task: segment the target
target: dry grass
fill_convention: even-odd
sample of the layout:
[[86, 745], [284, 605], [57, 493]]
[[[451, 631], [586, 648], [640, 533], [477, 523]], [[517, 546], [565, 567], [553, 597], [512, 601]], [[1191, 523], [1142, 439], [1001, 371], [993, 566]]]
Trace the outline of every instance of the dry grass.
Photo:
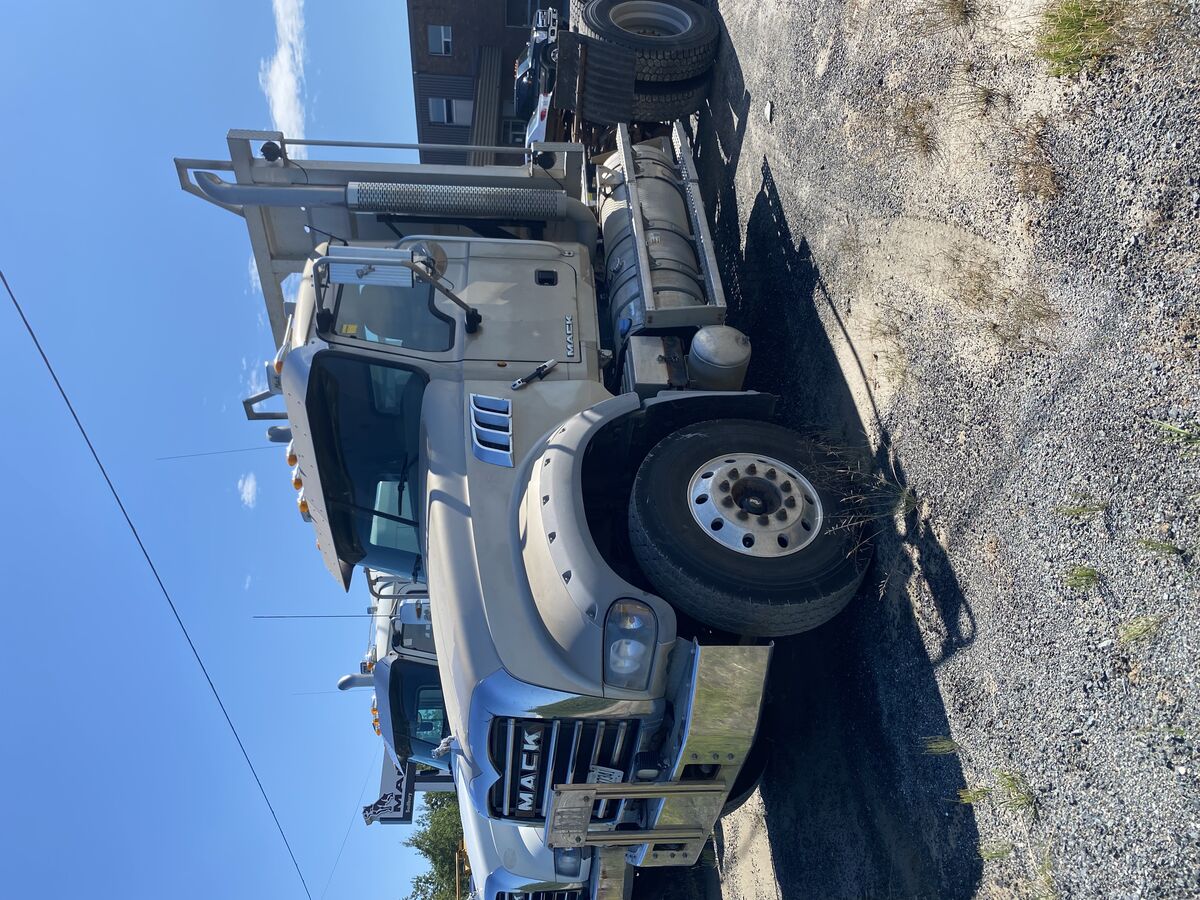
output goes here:
[[1053, 873], [1053, 864], [1048, 850], [1044, 850], [1035, 874], [1035, 878], [1030, 887], [1030, 894], [1031, 900], [1058, 900], [1060, 895], [1054, 882]]
[[867, 326], [868, 335], [876, 346], [873, 355], [878, 364], [878, 371], [889, 384], [898, 389], [908, 382], [912, 375], [911, 365], [904, 339], [908, 330], [894, 313], [890, 310], [870, 320]]
[[1058, 196], [1061, 191], [1060, 178], [1053, 166], [1046, 145], [1046, 134], [1049, 120], [1039, 114], [1026, 122], [1009, 128], [1009, 157], [1007, 161], [1013, 170], [1014, 187], [1018, 195], [1024, 198], [1048, 201]]
[[926, 35], [931, 35], [955, 31], [973, 31], [987, 12], [987, 8], [978, 0], [928, 0], [912, 13], [912, 20], [917, 30]]
[[1156, 635], [1162, 624], [1165, 617], [1158, 615], [1146, 615], [1137, 617], [1118, 626], [1117, 633], [1119, 643], [1123, 646], [1129, 646], [1150, 641]]
[[1049, 64], [1050, 73], [1059, 76], [1076, 74], [1086, 69], [1094, 69], [1127, 48], [1142, 44], [1153, 38], [1160, 30], [1173, 24], [1177, 17], [1176, 5], [1166, 0], [1053, 0], [1044, 11], [1037, 35], [1037, 54]]
[[915, 157], [924, 161], [929, 161], [939, 155], [940, 145], [933, 124], [933, 106], [927, 101], [907, 101], [895, 116], [893, 128], [896, 151], [905, 156]]
[[954, 294], [966, 308], [984, 317], [988, 328], [1003, 345], [1011, 346], [1031, 343], [1045, 345], [1044, 341], [1033, 338], [1031, 332], [1036, 328], [1056, 321], [1059, 316], [1044, 291], [1034, 285], [1026, 285], [1019, 289], [1012, 287], [1002, 276], [997, 262], [993, 259], [972, 254], [967, 248], [957, 247], [948, 254], [949, 272]]
[[986, 118], [999, 108], [1010, 109], [1013, 104], [1013, 96], [1010, 91], [1002, 90], [984, 80], [984, 75], [975, 62], [968, 60], [959, 66], [956, 75], [956, 83], [949, 93], [947, 104], [950, 109], [981, 119]]

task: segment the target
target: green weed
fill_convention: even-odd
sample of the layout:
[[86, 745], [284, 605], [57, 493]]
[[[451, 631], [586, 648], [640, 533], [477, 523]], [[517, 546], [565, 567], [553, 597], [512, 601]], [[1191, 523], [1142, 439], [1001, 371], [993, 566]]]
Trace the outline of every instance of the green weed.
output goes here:
[[1100, 580], [1100, 574], [1097, 569], [1082, 565], [1076, 565], [1067, 571], [1063, 577], [1063, 583], [1069, 590], [1086, 591], [1096, 586]]
[[1075, 494], [1069, 503], [1062, 504], [1056, 507], [1056, 512], [1069, 518], [1084, 520], [1090, 519], [1107, 511], [1110, 506], [1109, 502], [1097, 500], [1088, 496], [1080, 494]]
[[965, 805], [974, 805], [982, 802], [988, 798], [991, 794], [991, 789], [986, 787], [960, 788], [957, 793], [958, 802]]
[[996, 770], [995, 775], [997, 782], [997, 806], [1036, 819], [1037, 805], [1036, 797], [1030, 785], [1022, 774], [1014, 770]]
[[931, 736], [923, 739], [924, 745], [924, 753], [931, 755], [948, 755], [958, 753], [961, 748], [959, 744], [952, 739], [946, 736]]
[[1124, 646], [1129, 646], [1151, 640], [1162, 625], [1164, 617], [1159, 615], [1146, 615], [1137, 617], [1118, 626], [1117, 633], [1119, 643]]

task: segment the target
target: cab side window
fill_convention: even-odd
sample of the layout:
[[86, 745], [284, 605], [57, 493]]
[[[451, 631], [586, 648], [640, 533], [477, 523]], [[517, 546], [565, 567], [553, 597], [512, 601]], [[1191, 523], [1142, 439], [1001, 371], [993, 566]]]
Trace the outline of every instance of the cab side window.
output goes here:
[[417, 281], [409, 287], [365, 284], [338, 284], [335, 305], [335, 330], [338, 336], [421, 351], [439, 352], [451, 349], [454, 333], [454, 319], [437, 309], [432, 286], [426, 282]]
[[449, 734], [441, 688], [427, 687], [417, 690], [417, 731], [415, 738], [437, 744]]

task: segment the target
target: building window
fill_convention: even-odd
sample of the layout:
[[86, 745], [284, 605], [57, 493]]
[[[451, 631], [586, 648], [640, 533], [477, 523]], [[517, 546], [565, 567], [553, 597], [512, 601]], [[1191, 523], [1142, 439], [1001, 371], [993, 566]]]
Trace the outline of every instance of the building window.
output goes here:
[[431, 55], [442, 56], [452, 56], [452, 27], [447, 25], [429, 25], [428, 30], [428, 50]]
[[530, 15], [531, 0], [505, 0], [506, 10], [506, 25], [510, 27], [529, 27], [531, 22]]
[[473, 101], [468, 100], [441, 98], [429, 98], [429, 119], [431, 123], [461, 126], [471, 126], [473, 111]]
[[524, 145], [526, 129], [526, 124], [519, 119], [511, 118], [505, 118], [502, 123], [502, 143], [507, 145], [520, 146]]

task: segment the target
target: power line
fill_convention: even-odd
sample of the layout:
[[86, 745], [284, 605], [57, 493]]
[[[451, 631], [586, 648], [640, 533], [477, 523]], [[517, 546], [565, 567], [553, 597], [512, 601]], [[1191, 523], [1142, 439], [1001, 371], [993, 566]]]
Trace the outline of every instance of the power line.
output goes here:
[[377, 760], [381, 758], [382, 748], [380, 754], [372, 754], [372, 763], [367, 770], [357, 803], [353, 809], [343, 839], [333, 866], [319, 900], [324, 900], [332, 881], [345, 848], [347, 840], [354, 822], [361, 814], [362, 800], [373, 770], [378, 764]]
[[278, 449], [277, 445], [269, 444], [252, 447], [211, 451], [198, 452], [185, 454], [157, 457], [156, 456], [155, 461], [167, 461], [226, 454], [238, 453], [262, 450]]
[[376, 614], [323, 614], [301, 615], [285, 615], [253, 615], [252, 619], [261, 619], [265, 620], [280, 619], [338, 619], [361, 618], [374, 618]]
[[281, 823], [255, 767], [190, 634], [146, 547], [93, 444], [24, 311], [11, 288], [4, 273], [0, 269], [0, 278], [9, 297], [92, 456], [169, 607], [197, 663], [254, 778], [288, 852], [307, 897], [311, 900], [311, 893]]

